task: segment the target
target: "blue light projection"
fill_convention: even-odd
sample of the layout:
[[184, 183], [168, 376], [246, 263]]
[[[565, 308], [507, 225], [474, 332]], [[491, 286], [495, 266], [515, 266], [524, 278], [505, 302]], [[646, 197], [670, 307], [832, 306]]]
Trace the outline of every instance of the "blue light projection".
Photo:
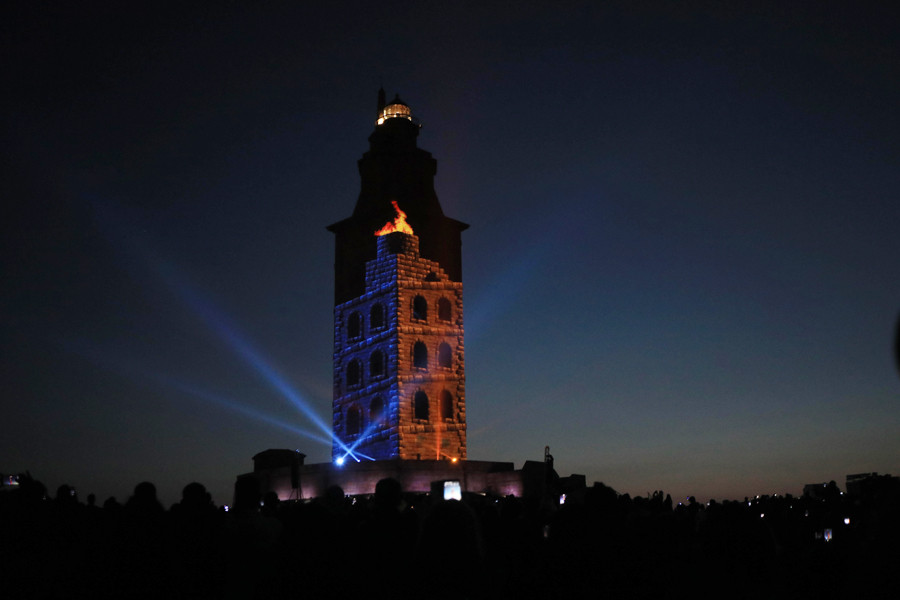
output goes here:
[[174, 388], [192, 396], [202, 399], [252, 418], [264, 423], [270, 424], [329, 446], [331, 445], [331, 439], [315, 433], [295, 426], [225, 397], [183, 382], [169, 380], [169, 384]]
[[340, 440], [333, 437], [331, 425], [327, 423], [314, 411], [310, 405], [248, 340], [230, 322], [222, 312], [218, 310], [195, 289], [176, 267], [161, 258], [152, 249], [141, 229], [126, 223], [139, 222], [130, 218], [112, 203], [94, 201], [94, 205], [98, 219], [110, 241], [136, 255], [164, 284], [184, 304], [238, 356], [275, 390], [286, 399], [319, 429], [327, 439], [326, 444], [331, 445], [331, 439], [347, 454], [357, 460], [359, 455]]
[[226, 318], [222, 313], [218, 311], [208, 302], [202, 299], [186, 282], [180, 281], [173, 269], [161, 262], [157, 262], [157, 270], [166, 282], [206, 325], [224, 341], [232, 351], [236, 354], [270, 385], [304, 415], [329, 438], [334, 440], [345, 453], [358, 460], [356, 453], [339, 439], [332, 436], [332, 428], [314, 411], [306, 400], [288, 383], [286, 379], [271, 366], [264, 356], [247, 341]]
[[358, 437], [356, 441], [352, 443], [349, 447], [343, 446], [346, 452], [343, 456], [338, 458], [335, 462], [340, 466], [344, 463], [345, 458], [348, 456], [361, 463], [360, 458], [372, 461], [377, 460], [374, 458], [356, 451], [356, 449], [368, 435], [374, 432], [378, 425], [376, 422], [372, 422]]
[[200, 387], [167, 375], [148, 371], [136, 363], [102, 351], [85, 341], [64, 340], [60, 343], [65, 349], [103, 368], [113, 370], [131, 377], [138, 377], [151, 380], [158, 385], [176, 390], [252, 418], [263, 423], [276, 426], [287, 431], [330, 446], [331, 439], [311, 431], [303, 429], [243, 404]]

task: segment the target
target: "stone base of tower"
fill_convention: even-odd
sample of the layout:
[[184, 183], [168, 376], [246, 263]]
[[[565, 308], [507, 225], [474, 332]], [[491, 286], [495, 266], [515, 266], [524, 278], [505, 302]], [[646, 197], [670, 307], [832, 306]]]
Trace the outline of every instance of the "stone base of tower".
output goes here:
[[405, 493], [430, 493], [446, 481], [458, 481], [462, 492], [485, 494], [500, 497], [510, 496], [525, 497], [546, 495], [547, 482], [558, 478], [550, 465], [536, 461], [527, 461], [521, 470], [516, 470], [513, 463], [503, 462], [462, 460], [455, 462], [444, 460], [396, 460], [349, 462], [339, 467], [332, 463], [302, 464], [302, 454], [292, 463], [289, 455], [292, 451], [268, 450], [254, 458], [281, 452], [284, 460], [276, 462], [256, 460], [254, 472], [242, 475], [238, 478], [256, 478], [261, 493], [275, 492], [281, 500], [299, 500], [321, 497], [330, 486], [339, 486], [347, 496], [369, 495], [374, 493], [376, 484], [382, 479], [391, 478], [399, 482]]

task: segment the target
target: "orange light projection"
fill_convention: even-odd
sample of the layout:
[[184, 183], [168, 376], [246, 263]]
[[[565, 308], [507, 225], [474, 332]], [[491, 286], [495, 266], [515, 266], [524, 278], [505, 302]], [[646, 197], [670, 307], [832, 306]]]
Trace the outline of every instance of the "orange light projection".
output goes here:
[[392, 204], [396, 212], [396, 216], [393, 221], [388, 222], [380, 229], [375, 232], [376, 237], [396, 232], [400, 232], [412, 235], [413, 231], [412, 227], [406, 222], [406, 213], [399, 208], [396, 200], [391, 200]]

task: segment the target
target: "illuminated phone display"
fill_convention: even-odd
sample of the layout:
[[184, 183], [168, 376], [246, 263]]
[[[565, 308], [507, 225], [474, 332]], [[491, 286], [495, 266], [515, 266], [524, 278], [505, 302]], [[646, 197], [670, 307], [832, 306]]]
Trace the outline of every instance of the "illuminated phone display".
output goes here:
[[446, 500], [461, 500], [461, 487], [459, 481], [444, 481], [444, 489], [443, 498]]

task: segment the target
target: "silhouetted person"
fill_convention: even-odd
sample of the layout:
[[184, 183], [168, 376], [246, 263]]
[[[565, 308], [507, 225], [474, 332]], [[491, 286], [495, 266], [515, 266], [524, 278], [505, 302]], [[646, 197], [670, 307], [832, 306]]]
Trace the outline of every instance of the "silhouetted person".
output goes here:
[[484, 573], [484, 555], [480, 527], [473, 511], [464, 502], [453, 500], [439, 500], [431, 508], [423, 521], [420, 536], [415, 555], [415, 578], [421, 587], [421, 597], [429, 598], [466, 599], [483, 597], [485, 584]]
[[281, 522], [275, 518], [261, 513], [259, 485], [255, 477], [239, 478], [235, 485], [234, 507], [227, 515], [225, 533], [227, 572], [226, 597], [241, 598], [264, 597], [274, 595], [278, 579], [284, 567], [280, 562], [279, 543], [283, 527]]
[[[418, 524], [416, 514], [408, 508], [403, 498], [401, 483], [392, 478], [385, 478], [377, 482], [370, 512], [362, 527], [362, 545], [370, 550], [371, 561], [366, 564], [366, 579], [378, 578], [380, 574], [390, 571], [397, 563], [398, 557], [405, 555], [415, 546], [418, 532]], [[392, 588], [386, 589], [380, 587], [375, 590], [376, 598], [396, 598], [398, 591]]]
[[223, 524], [210, 495], [201, 483], [193, 482], [183, 488], [181, 501], [173, 506], [170, 512], [170, 534], [168, 540], [169, 571], [176, 596], [186, 598], [220, 598], [224, 592], [224, 563], [226, 556], [223, 547]]
[[165, 594], [170, 581], [159, 577], [159, 573], [164, 572], [166, 557], [164, 552], [165, 530], [165, 511], [158, 499], [155, 485], [146, 481], [138, 484], [122, 510], [122, 517], [116, 532], [116, 547], [111, 557], [114, 562], [113, 575], [117, 576], [120, 589], [133, 597], [148, 597], [157, 594]]
[[263, 497], [261, 510], [262, 514], [268, 517], [278, 517], [278, 510], [280, 503], [277, 493], [273, 491], [268, 491]]

